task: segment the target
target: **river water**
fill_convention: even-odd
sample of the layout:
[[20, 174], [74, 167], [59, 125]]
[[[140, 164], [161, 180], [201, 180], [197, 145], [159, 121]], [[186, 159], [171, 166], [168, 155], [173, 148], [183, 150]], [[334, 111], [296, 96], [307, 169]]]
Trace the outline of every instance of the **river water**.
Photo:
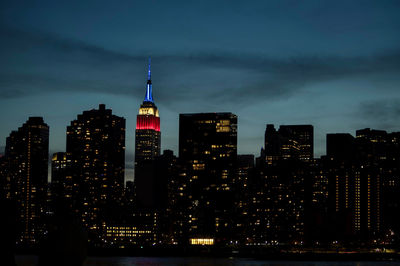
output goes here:
[[[239, 258], [212, 258], [190, 257], [142, 257], [88, 257], [84, 265], [87, 266], [96, 266], [94, 265], [105, 266], [109, 265], [114, 266], [126, 266], [130, 265], [139, 266], [153, 266], [164, 265], [168, 266], [177, 265], [182, 266], [186, 265], [191, 266], [205, 266], [212, 265], [219, 266], [242, 265], [257, 266], [255, 265], [278, 266], [298, 266], [302, 265], [311, 266], [326, 266], [330, 265], [349, 266], [387, 266], [400, 265], [400, 262], [382, 261], [374, 261], [370, 262], [366, 261], [361, 262], [341, 261], [337, 262], [333, 261], [270, 261]], [[17, 266], [33, 266], [37, 264], [37, 256], [22, 256], [18, 255], [16, 259]]]

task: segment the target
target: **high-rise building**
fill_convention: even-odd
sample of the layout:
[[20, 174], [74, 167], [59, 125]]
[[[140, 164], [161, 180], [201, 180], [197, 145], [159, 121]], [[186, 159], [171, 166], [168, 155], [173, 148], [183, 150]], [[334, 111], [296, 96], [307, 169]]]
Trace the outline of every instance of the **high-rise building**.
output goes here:
[[[327, 134], [326, 145], [327, 156], [321, 159], [321, 176], [325, 176], [328, 180], [328, 200], [329, 222], [333, 231], [331, 236], [337, 240], [346, 240], [350, 238], [355, 234], [354, 211], [356, 204], [355, 198], [356, 194], [356, 186], [361, 184], [355, 180], [357, 166], [355, 163], [355, 139], [351, 134], [345, 133], [337, 133], [333, 134]], [[360, 206], [359, 201], [356, 206]]]
[[327, 134], [326, 149], [327, 155], [329, 158], [333, 158], [336, 160], [347, 161], [352, 159], [356, 159], [354, 158], [355, 152], [355, 140], [353, 136], [351, 134], [347, 133], [337, 133], [333, 134]]
[[276, 244], [298, 244], [305, 240], [305, 223], [306, 207], [309, 201], [308, 182], [312, 178], [310, 169], [307, 165], [298, 160], [293, 160], [281, 159], [270, 165], [261, 165], [257, 167], [257, 174], [254, 178], [249, 205], [248, 242], [258, 245], [264, 243], [275, 245]]
[[265, 135], [265, 145], [261, 152], [260, 159], [257, 158], [257, 172], [252, 185], [252, 196], [249, 203], [248, 241], [255, 244], [264, 243], [274, 244], [279, 243], [287, 243], [298, 244], [305, 240], [306, 228], [306, 208], [310, 203], [312, 193], [310, 187], [312, 176], [310, 167], [313, 161], [313, 125], [281, 125], [277, 131], [273, 124], [267, 124]]
[[[381, 170], [382, 172], [382, 189], [381, 193], [382, 209], [382, 221], [383, 223], [381, 229], [384, 235], [393, 238], [400, 235], [400, 196], [399, 198], [400, 190], [400, 132], [393, 132], [388, 135], [387, 139], [388, 145], [387, 150], [387, 154], [380, 159], [385, 159]], [[390, 243], [391, 239], [387, 239], [386, 242]]]
[[237, 215], [236, 232], [238, 236], [238, 240], [245, 241], [248, 235], [249, 220], [249, 208], [251, 200], [252, 195], [253, 195], [252, 191], [254, 179], [254, 162], [255, 160], [254, 155], [247, 154], [245, 155], [237, 155], [237, 170], [236, 183], [239, 193], [236, 193], [236, 197], [235, 201], [236, 203]]
[[5, 158], [6, 170], [4, 172], [7, 183], [6, 197], [14, 199], [17, 205], [17, 218], [18, 224], [17, 231], [17, 243], [24, 245], [31, 246], [35, 245], [42, 236], [45, 229], [43, 221], [45, 209], [47, 184], [49, 139], [49, 126], [45, 124], [42, 117], [29, 117], [28, 121], [21, 126], [17, 131], [12, 131], [6, 142]]
[[307, 242], [322, 243], [329, 239], [329, 233], [333, 233], [333, 230], [329, 230], [328, 215], [328, 193], [329, 185], [328, 180], [327, 173], [324, 168], [327, 156], [323, 156], [322, 158], [318, 159], [314, 159], [314, 161], [309, 169], [311, 175], [310, 182], [308, 187], [310, 191], [309, 195], [310, 199], [305, 215], [306, 220], [305, 223], [305, 234]]
[[[65, 152], [58, 152], [53, 154], [51, 163], [51, 187], [52, 203], [56, 205], [61, 204], [66, 207], [71, 208], [76, 205], [73, 203], [74, 198], [78, 192], [77, 190], [78, 186], [78, 181], [73, 179], [73, 166], [74, 164], [72, 160], [71, 155]], [[57, 206], [52, 206], [53, 208], [57, 208]]]
[[[273, 124], [267, 124], [265, 134], [264, 144], [264, 148], [262, 151], [261, 157], [263, 157], [268, 165], [271, 165], [280, 160], [281, 156], [281, 138], [279, 134], [275, 128]], [[261, 158], [261, 162], [262, 162], [262, 158]]]
[[151, 62], [149, 58], [147, 82], [146, 92], [144, 100], [139, 109], [139, 114], [137, 115], [137, 119], [135, 135], [135, 166], [141, 163], [141, 162], [154, 160], [156, 157], [160, 155], [161, 142], [160, 121], [159, 112], [154, 102], [152, 92], [151, 69]]
[[385, 131], [366, 129], [356, 130], [356, 139], [349, 134], [327, 134], [327, 149], [328, 157], [325, 163], [324, 170], [327, 174], [329, 181], [329, 190], [328, 194], [330, 215], [337, 229], [336, 236], [347, 241], [356, 238], [365, 240], [378, 239], [382, 233], [389, 235], [395, 231], [399, 230], [397, 225], [399, 220], [397, 213], [400, 205], [398, 200], [399, 186], [398, 178], [399, 168], [398, 164], [399, 156], [399, 147], [396, 143], [396, 133], [389, 134]]
[[184, 169], [183, 175], [185, 179], [185, 183], [179, 186], [179, 192], [186, 194], [187, 206], [188, 236], [192, 238], [192, 243], [197, 243], [197, 239], [216, 239], [216, 242], [221, 241], [226, 241], [234, 237], [231, 230], [234, 226], [235, 197], [235, 187], [237, 147], [237, 116], [231, 113], [199, 113], [197, 114], [180, 114], [179, 127], [179, 156]]
[[149, 58], [146, 93], [144, 100], [139, 109], [139, 114], [137, 115], [137, 119], [135, 135], [135, 185], [136, 203], [139, 208], [155, 208], [156, 202], [155, 196], [156, 197], [154, 163], [156, 157], [160, 155], [161, 141], [160, 121], [159, 112], [154, 102], [152, 92], [151, 69], [151, 62]]
[[84, 226], [91, 230], [96, 231], [100, 230], [104, 220], [118, 217], [115, 213], [118, 205], [122, 199], [124, 184], [125, 150], [125, 119], [112, 114], [112, 109], [106, 109], [105, 104], [100, 104], [98, 110], [94, 109], [89, 111], [85, 111], [76, 118], [67, 128], [67, 153], [72, 163], [73, 168], [71, 172], [73, 183], [77, 186], [75, 198], [77, 205], [73, 207], [78, 210]]
[[311, 162], [313, 158], [314, 147], [313, 142], [313, 125], [281, 125], [277, 132], [273, 124], [268, 124], [265, 133], [265, 150], [266, 162], [270, 165], [277, 161], [282, 159], [299, 160], [306, 162]]
[[177, 183], [177, 159], [172, 150], [164, 150], [162, 155], [157, 158], [155, 164], [155, 177], [156, 201], [156, 205], [158, 212], [158, 221], [159, 225], [157, 229], [159, 243], [166, 243], [170, 244], [174, 242], [175, 237], [173, 231], [174, 223], [179, 220], [179, 212], [175, 212], [174, 206], [177, 202], [177, 192], [176, 187]]
[[[369, 128], [356, 131], [356, 145], [358, 166], [355, 175], [355, 193], [354, 224], [355, 231], [362, 234], [376, 237], [382, 228], [382, 184], [391, 174], [391, 170], [392, 162], [389, 158], [388, 154], [391, 144], [389, 140], [387, 132], [382, 130], [371, 130]], [[384, 171], [389, 170], [389, 173]]]

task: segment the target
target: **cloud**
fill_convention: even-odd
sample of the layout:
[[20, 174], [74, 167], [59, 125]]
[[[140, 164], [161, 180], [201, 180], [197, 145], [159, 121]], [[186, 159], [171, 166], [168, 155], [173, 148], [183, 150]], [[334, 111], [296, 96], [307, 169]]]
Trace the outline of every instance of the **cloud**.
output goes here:
[[[380, 75], [393, 76], [396, 84], [400, 83], [396, 77], [400, 71], [400, 52], [395, 51], [377, 56], [349, 58], [345, 57], [303, 57], [284, 59], [276, 59], [251, 56], [223, 55], [199, 55], [188, 57], [178, 57], [172, 60], [177, 61], [186, 68], [182, 73], [182, 80], [187, 82], [180, 87], [189, 87], [183, 98], [218, 104], [222, 102], [226, 105], [237, 107], [260, 101], [271, 101], [290, 97], [297, 93], [301, 93], [303, 89], [316, 84], [344, 79], [362, 79], [367, 80], [373, 77], [375, 82], [380, 79]], [[176, 94], [163, 95], [173, 106]], [[170, 85], [180, 82], [172, 79], [177, 77], [171, 74], [169, 82], [163, 83]], [[171, 92], [175, 89], [171, 87], [165, 91]], [[184, 77], [190, 77], [187, 81]], [[379, 88], [384, 90], [385, 86]]]
[[[290, 96], [313, 84], [335, 80], [374, 76], [384, 73], [395, 76], [400, 73], [400, 51], [392, 51], [367, 57], [311, 56], [281, 59], [252, 55], [211, 53], [207, 51], [200, 51], [196, 54], [157, 54], [156, 50], [153, 57], [153, 82], [155, 90], [155, 99], [171, 109], [178, 108], [181, 103], [190, 99], [193, 103], [200, 102], [217, 105], [222, 101], [233, 106], [243, 105], [262, 100], [275, 100]], [[3, 59], [0, 63], [0, 98], [6, 99], [51, 92], [77, 92], [102, 93], [142, 98], [146, 72], [146, 56], [113, 51], [79, 41], [72, 40], [41, 32], [28, 32], [4, 27], [0, 28], [2, 39], [0, 45], [0, 54]]]
[[40, 32], [28, 32], [4, 27], [0, 28], [2, 40], [0, 44], [0, 54], [3, 59], [0, 63], [0, 97], [5, 98], [22, 97], [33, 94], [64, 91], [102, 92], [112, 94], [134, 95], [127, 78], [130, 73], [141, 72], [134, 70], [138, 62], [143, 62], [144, 57], [137, 57], [103, 49], [99, 47], [72, 40], [67, 40], [57, 36]]
[[362, 102], [359, 108], [359, 113], [362, 118], [368, 121], [374, 121], [375, 124], [384, 128], [389, 128], [389, 129], [393, 128], [393, 125], [399, 125], [400, 121], [400, 98], [395, 99], [382, 99], [370, 101]]

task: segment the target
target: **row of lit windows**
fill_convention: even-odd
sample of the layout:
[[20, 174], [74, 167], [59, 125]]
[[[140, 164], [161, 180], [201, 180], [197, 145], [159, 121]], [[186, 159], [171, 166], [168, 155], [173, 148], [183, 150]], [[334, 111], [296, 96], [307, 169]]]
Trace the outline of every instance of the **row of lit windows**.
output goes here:
[[193, 245], [213, 245], [214, 243], [214, 239], [210, 238], [191, 238], [190, 240], [190, 244]]
[[205, 168], [205, 164], [203, 163], [194, 163], [193, 166], [193, 170], [204, 170]]
[[123, 236], [129, 234], [150, 234], [153, 232], [149, 230], [139, 230], [141, 231], [135, 230], [107, 230], [107, 234], [116, 234], [120, 236]]

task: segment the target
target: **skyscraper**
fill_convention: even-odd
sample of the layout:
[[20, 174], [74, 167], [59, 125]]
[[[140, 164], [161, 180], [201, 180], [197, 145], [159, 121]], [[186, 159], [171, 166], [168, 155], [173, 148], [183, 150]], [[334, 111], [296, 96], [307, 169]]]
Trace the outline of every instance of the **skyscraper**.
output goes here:
[[399, 147], [395, 133], [388, 133], [382, 130], [372, 130], [367, 128], [356, 131], [356, 138], [348, 134], [327, 134], [327, 144], [328, 162], [326, 168], [329, 180], [329, 208], [338, 232], [346, 231], [345, 239], [357, 238], [366, 239], [376, 239], [383, 233], [390, 236], [399, 230], [398, 223], [400, 219], [397, 214], [400, 206], [398, 196], [400, 186], [398, 181], [399, 165]]
[[43, 237], [44, 228], [43, 219], [46, 200], [47, 179], [48, 167], [49, 133], [49, 126], [45, 124], [42, 117], [31, 117], [16, 131], [12, 131], [6, 141], [5, 160], [6, 165], [5, 178], [8, 182], [7, 187], [7, 197], [15, 200], [17, 204], [17, 217], [19, 224], [17, 228], [17, 243], [31, 246], [36, 244], [39, 238]]
[[278, 131], [275, 130], [274, 125], [268, 123], [265, 133], [265, 157], [267, 164], [272, 164], [278, 160], [284, 159], [285, 160], [298, 160], [306, 162], [311, 162], [313, 159], [314, 146], [313, 145], [313, 125], [281, 125]]
[[104, 104], [100, 104], [98, 110], [94, 109], [89, 111], [85, 111], [76, 118], [67, 128], [67, 154], [72, 163], [73, 168], [71, 171], [73, 182], [77, 186], [75, 198], [76, 203], [75, 208], [79, 211], [83, 224], [89, 229], [98, 231], [105, 219], [112, 219], [115, 208], [121, 200], [124, 186], [125, 148], [125, 119], [112, 114], [112, 110], [106, 108]]
[[237, 223], [236, 223], [238, 239], [243, 242], [245, 237], [246, 239], [248, 235], [249, 223], [249, 208], [251, 199], [253, 195], [252, 190], [254, 179], [254, 165], [254, 155], [237, 155], [237, 170], [236, 183], [239, 188], [240, 193], [237, 193], [236, 199], [237, 203], [237, 212], [238, 210], [237, 219]]
[[55, 204], [62, 204], [72, 208], [74, 205], [73, 201], [75, 196], [77, 192], [78, 185], [77, 184], [77, 180], [74, 180], [72, 175], [73, 171], [73, 167], [74, 163], [71, 159], [71, 155], [65, 152], [58, 152], [53, 154], [51, 162], [51, 186], [52, 202]]
[[151, 69], [151, 62], [149, 58], [147, 83], [145, 98], [139, 109], [139, 113], [137, 116], [137, 121], [135, 135], [135, 166], [143, 162], [148, 161], [152, 161], [156, 157], [160, 155], [161, 138], [160, 125], [160, 121], [159, 112], [154, 102], [152, 92]]
[[216, 239], [216, 241], [226, 241], [233, 238], [232, 230], [234, 226], [235, 192], [236, 163], [237, 151], [237, 116], [231, 113], [199, 113], [197, 114], [180, 114], [179, 127], [179, 157], [184, 168], [184, 172], [185, 182], [179, 186], [179, 193], [186, 193], [187, 207], [188, 234], [192, 239], [192, 243], [197, 243], [203, 239]]
[[333, 158], [337, 160], [347, 161], [353, 159], [354, 159], [355, 145], [355, 140], [353, 136], [351, 134], [347, 133], [337, 133], [335, 134], [327, 134], [326, 148], [327, 156], [331, 158]]
[[137, 116], [137, 121], [135, 135], [135, 185], [136, 203], [139, 208], [155, 208], [156, 203], [155, 194], [155, 183], [154, 179], [155, 175], [153, 166], [155, 158], [160, 155], [161, 141], [160, 121], [159, 112], [154, 102], [152, 92], [151, 69], [151, 61], [149, 57], [147, 84], [145, 98], [139, 109], [139, 113]]
[[313, 159], [313, 125], [281, 125], [277, 131], [273, 124], [267, 124], [265, 135], [265, 146], [261, 153], [261, 158], [257, 163], [257, 177], [254, 183], [253, 194], [253, 198], [249, 205], [250, 218], [249, 227], [253, 232], [248, 237], [256, 243], [262, 243], [265, 241], [289, 243], [300, 243], [305, 240], [305, 226], [306, 206], [309, 205], [311, 192], [309, 186], [312, 176], [312, 172], [309, 168]]
[[393, 179], [393, 175], [398, 167], [398, 163], [393, 164], [393, 159], [389, 153], [391, 149], [392, 143], [390, 138], [386, 131], [380, 130], [371, 130], [368, 128], [356, 131], [356, 144], [358, 168], [355, 173], [355, 187], [354, 230], [364, 235], [373, 235], [379, 234], [382, 228], [382, 185]]

